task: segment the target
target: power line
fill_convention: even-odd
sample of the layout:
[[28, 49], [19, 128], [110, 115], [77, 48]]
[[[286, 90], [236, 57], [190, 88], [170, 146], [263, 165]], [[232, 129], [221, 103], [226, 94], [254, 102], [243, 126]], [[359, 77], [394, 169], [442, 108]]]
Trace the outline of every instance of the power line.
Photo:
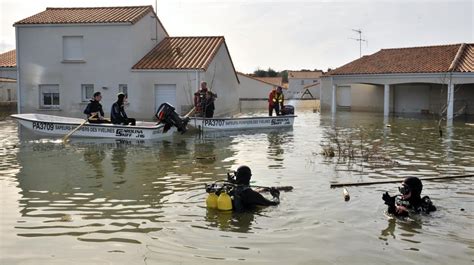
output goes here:
[[360, 58], [361, 56], [361, 50], [362, 42], [367, 42], [367, 40], [366, 39], [362, 39], [362, 30], [360, 29], [352, 29], [352, 31], [354, 31], [358, 33], [359, 34], [359, 38], [348, 38], [351, 39], [358, 41], [359, 42]]

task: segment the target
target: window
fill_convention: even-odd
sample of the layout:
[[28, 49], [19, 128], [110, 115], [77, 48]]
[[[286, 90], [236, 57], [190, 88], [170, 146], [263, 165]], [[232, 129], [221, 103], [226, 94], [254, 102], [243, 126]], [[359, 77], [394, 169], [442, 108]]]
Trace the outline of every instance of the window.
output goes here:
[[83, 36], [63, 36], [63, 60], [66, 61], [82, 61], [84, 60], [83, 53]]
[[121, 93], [125, 94], [128, 99], [128, 89], [127, 84], [119, 84], [119, 93]]
[[83, 102], [87, 102], [88, 100], [92, 99], [94, 92], [94, 85], [92, 84], [82, 84], [81, 87], [82, 100]]
[[304, 85], [304, 80], [301, 80], [301, 85]]
[[40, 107], [43, 108], [59, 108], [60, 102], [59, 85], [41, 85], [39, 86], [40, 98]]

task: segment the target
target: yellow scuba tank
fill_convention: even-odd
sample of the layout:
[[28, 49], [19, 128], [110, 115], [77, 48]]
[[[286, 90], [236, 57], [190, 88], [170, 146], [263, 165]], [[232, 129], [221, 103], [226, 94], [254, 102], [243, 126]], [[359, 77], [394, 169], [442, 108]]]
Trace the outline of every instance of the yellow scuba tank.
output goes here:
[[214, 192], [210, 192], [206, 200], [206, 206], [209, 208], [215, 209], [218, 208], [218, 197]]
[[232, 201], [230, 196], [224, 191], [222, 191], [219, 196], [217, 200], [217, 209], [225, 211], [232, 210]]

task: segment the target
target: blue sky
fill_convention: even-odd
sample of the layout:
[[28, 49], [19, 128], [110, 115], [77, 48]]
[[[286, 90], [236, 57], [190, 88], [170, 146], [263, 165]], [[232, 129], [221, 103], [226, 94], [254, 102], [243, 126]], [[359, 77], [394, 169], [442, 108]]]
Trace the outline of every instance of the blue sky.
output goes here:
[[[362, 29], [362, 39], [368, 40], [362, 44], [362, 54], [367, 55], [384, 48], [392, 48], [474, 42], [474, 0], [455, 1], [421, 0], [416, 1], [396, 0], [385, 1], [365, 0], [326, 1], [320, 0], [293, 1], [239, 0], [158, 0], [158, 16], [171, 36], [225, 36], [236, 70], [244, 72], [253, 72], [256, 68], [266, 69], [270, 67], [276, 70], [320, 69], [335, 68], [351, 61], [359, 57], [359, 43], [351, 38], [357, 38], [358, 34], [351, 29]], [[0, 0], [0, 53], [14, 48], [15, 42], [13, 23], [24, 18], [43, 11], [47, 7], [111, 6], [128, 5], [155, 5], [155, 0], [44, 0], [40, 1], [20, 0]]]

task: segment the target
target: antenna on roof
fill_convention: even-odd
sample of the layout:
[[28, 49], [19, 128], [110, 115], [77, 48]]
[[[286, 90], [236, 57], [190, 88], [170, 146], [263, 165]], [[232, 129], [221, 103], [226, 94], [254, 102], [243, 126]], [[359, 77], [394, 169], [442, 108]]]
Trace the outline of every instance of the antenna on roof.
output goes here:
[[359, 34], [359, 38], [349, 38], [355, 40], [359, 42], [360, 58], [361, 56], [361, 50], [362, 42], [369, 42], [365, 39], [362, 39], [361, 34], [362, 36], [362, 30], [360, 29], [352, 29], [352, 31], [354, 31], [358, 33]]

